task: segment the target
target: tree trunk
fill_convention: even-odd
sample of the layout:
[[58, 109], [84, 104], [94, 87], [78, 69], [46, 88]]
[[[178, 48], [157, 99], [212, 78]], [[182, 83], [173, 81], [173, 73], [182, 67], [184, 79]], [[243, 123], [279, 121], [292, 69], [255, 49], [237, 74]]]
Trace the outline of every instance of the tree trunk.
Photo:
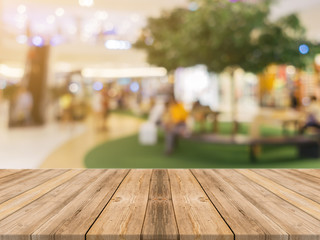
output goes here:
[[231, 114], [232, 132], [232, 136], [235, 136], [238, 132], [237, 112], [237, 99], [235, 83], [235, 69], [232, 69], [230, 73], [231, 77]]

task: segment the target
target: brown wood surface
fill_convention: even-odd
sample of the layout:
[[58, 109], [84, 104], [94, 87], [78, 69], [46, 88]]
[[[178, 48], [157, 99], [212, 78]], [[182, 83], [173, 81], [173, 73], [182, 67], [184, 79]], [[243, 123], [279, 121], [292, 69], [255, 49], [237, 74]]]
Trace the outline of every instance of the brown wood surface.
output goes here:
[[143, 170], [100, 169], [92, 170], [46, 169], [48, 170], [0, 170], [0, 240], [134, 240], [214, 240], [218, 239], [253, 240], [320, 240], [320, 170], [312, 169], [277, 169], [269, 170], [261, 169], [247, 170], [243, 169], [233, 170], [222, 169], [218, 170], [206, 169], [182, 170], [153, 170], [149, 169]]
[[178, 229], [176, 222], [174, 211], [171, 194], [171, 190], [169, 178], [167, 170], [153, 170], [149, 192], [149, 197], [142, 234], [142, 240], [179, 240]]

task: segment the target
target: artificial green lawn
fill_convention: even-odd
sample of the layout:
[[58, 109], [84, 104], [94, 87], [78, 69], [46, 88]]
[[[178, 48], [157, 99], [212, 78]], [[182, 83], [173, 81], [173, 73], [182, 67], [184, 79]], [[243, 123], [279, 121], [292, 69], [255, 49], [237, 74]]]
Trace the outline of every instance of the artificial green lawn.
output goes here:
[[[249, 160], [249, 149], [247, 146], [225, 145], [219, 145], [208, 143], [202, 143], [185, 140], [180, 140], [179, 145], [175, 152], [170, 156], [164, 155], [164, 143], [163, 136], [160, 135], [160, 139], [158, 144], [154, 146], [140, 146], [137, 134], [133, 136], [106, 142], [90, 151], [85, 158], [85, 165], [89, 168], [320, 168], [320, 159], [297, 159], [295, 147], [288, 146], [270, 147], [272, 146], [264, 147], [257, 163], [252, 164]], [[277, 129], [263, 128], [262, 135], [267, 136], [281, 135], [281, 131]], [[223, 123], [219, 125], [221, 134], [227, 134], [230, 130], [230, 124]], [[248, 125], [241, 125], [240, 133], [247, 134], [248, 130]]]

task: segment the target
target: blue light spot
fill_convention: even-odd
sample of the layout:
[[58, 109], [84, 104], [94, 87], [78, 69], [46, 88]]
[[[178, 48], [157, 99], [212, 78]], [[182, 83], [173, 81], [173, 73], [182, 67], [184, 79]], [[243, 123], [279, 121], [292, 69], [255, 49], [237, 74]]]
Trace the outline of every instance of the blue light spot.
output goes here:
[[299, 46], [299, 52], [304, 55], [308, 54], [309, 52], [309, 46], [305, 44], [303, 44]]
[[95, 82], [93, 85], [93, 89], [96, 91], [101, 91], [103, 88], [103, 84], [100, 82]]
[[32, 38], [32, 44], [37, 47], [41, 47], [44, 46], [44, 40], [43, 38], [39, 36], [36, 36]]
[[130, 86], [130, 90], [133, 92], [138, 92], [140, 88], [139, 83], [135, 82], [133, 82]]

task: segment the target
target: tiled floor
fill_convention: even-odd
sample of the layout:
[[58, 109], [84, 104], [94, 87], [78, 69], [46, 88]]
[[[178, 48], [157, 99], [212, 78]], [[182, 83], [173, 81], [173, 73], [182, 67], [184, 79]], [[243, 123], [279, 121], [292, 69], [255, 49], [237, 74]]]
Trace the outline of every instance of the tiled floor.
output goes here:
[[61, 145], [85, 132], [86, 126], [82, 124], [77, 124], [72, 127], [70, 126], [62, 126], [55, 123], [51, 123], [41, 127], [28, 127], [9, 129], [2, 126], [0, 129], [0, 168], [3, 169], [19, 168], [23, 169], [30, 168], [38, 168], [47, 156]]
[[86, 153], [95, 146], [102, 142], [133, 134], [137, 132], [142, 121], [136, 118], [119, 115], [112, 115], [108, 123], [109, 127], [108, 131], [97, 131], [92, 119], [89, 119], [86, 123], [70, 125], [61, 125], [57, 123], [50, 123], [43, 127], [26, 127], [22, 128], [8, 129], [2, 125], [0, 128], [0, 169], [17, 169], [46, 168], [84, 168], [83, 160]]

